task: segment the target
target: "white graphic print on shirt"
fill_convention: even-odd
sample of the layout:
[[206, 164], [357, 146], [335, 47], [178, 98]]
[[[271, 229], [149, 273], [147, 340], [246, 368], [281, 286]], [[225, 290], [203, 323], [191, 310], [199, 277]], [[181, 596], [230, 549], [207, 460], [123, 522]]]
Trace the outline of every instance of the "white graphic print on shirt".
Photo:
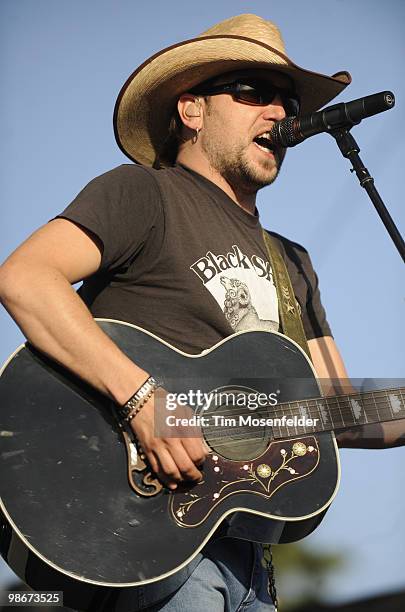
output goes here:
[[210, 251], [204, 256], [191, 265], [190, 269], [196, 274], [215, 299], [235, 332], [253, 330], [277, 331], [279, 327], [279, 316], [276, 290], [270, 265], [268, 261], [257, 255], [248, 256], [242, 252], [237, 245], [233, 245], [231, 251], [225, 255], [221, 254], [217, 255]]

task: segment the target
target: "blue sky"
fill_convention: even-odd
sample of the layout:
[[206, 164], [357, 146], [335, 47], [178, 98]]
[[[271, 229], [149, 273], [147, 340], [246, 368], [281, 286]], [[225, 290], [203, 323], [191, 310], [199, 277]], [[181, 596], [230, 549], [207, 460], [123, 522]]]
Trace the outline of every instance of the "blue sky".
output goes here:
[[[353, 83], [337, 100], [346, 101], [388, 89], [395, 93], [397, 102], [395, 109], [364, 121], [352, 131], [361, 148], [362, 157], [399, 229], [405, 230], [402, 181], [405, 143], [402, 136], [404, 121], [404, 4], [399, 0], [323, 0], [279, 2], [225, 0], [221, 2], [139, 2], [127, 0], [68, 0], [2, 0], [0, 7], [0, 36], [3, 91], [0, 100], [1, 260], [38, 226], [62, 210], [91, 178], [127, 161], [114, 142], [111, 113], [120, 87], [134, 68], [158, 49], [194, 36], [222, 19], [249, 11], [275, 21], [281, 27], [289, 56], [299, 65], [328, 75], [345, 68], [352, 73]], [[340, 347], [351, 377], [399, 378], [404, 376], [404, 277], [402, 261], [370, 202], [330, 137], [322, 134], [289, 151], [278, 181], [258, 194], [262, 224], [301, 243], [309, 250], [319, 276], [323, 300], [336, 341]], [[318, 531], [306, 541], [309, 546], [346, 551], [352, 559], [347, 572], [331, 580], [327, 594], [330, 599], [345, 599], [405, 586], [402, 551], [405, 544], [403, 468], [404, 449], [380, 451], [343, 451], [341, 491]], [[0, 313], [0, 362], [21, 342], [21, 334], [3, 309]], [[0, 560], [0, 577], [5, 567]]]

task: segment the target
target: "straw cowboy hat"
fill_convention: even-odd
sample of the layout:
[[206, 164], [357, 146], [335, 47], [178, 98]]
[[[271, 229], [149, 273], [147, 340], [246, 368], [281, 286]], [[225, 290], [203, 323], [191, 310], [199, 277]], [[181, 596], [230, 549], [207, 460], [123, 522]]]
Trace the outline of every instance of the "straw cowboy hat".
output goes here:
[[294, 64], [285, 54], [284, 44], [277, 26], [271, 22], [252, 14], [244, 14], [224, 20], [195, 38], [183, 41], [162, 50], [145, 61], [128, 79], [119, 93], [114, 112], [114, 127], [116, 139], [120, 148], [130, 159], [149, 166], [153, 164], [167, 136], [168, 126], [179, 96], [204, 81], [224, 73], [243, 69], [266, 68], [286, 73], [292, 78], [301, 101], [301, 113], [305, 114], [320, 108], [340, 93], [351, 81], [350, 73], [344, 71], [328, 76], [303, 69]]

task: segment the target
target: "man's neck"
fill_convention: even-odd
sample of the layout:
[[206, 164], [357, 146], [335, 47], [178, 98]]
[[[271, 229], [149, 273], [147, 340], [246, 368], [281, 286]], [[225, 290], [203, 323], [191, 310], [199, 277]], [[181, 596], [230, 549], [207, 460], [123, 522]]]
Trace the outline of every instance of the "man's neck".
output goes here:
[[237, 205], [251, 215], [255, 215], [256, 193], [248, 193], [231, 185], [220, 173], [211, 166], [205, 157], [198, 158], [179, 152], [176, 162], [185, 166], [205, 177], [225, 192], [235, 203]]

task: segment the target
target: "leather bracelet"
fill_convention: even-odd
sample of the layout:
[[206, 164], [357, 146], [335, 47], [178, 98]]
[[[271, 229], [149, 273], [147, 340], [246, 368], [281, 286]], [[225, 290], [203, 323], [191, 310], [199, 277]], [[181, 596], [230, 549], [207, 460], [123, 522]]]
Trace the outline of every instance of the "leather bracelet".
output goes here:
[[136, 415], [153, 394], [159, 385], [157, 381], [151, 376], [143, 384], [131, 397], [123, 406], [117, 409], [120, 418], [129, 423]]

